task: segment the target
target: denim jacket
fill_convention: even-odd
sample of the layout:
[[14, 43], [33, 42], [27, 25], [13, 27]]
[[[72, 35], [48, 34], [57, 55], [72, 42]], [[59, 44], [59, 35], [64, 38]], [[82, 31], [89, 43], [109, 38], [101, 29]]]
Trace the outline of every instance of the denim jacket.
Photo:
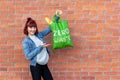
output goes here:
[[[42, 48], [43, 50], [42, 46], [36, 47], [35, 43], [31, 40], [29, 36], [25, 36], [27, 37], [23, 40], [22, 44], [24, 49], [24, 53], [26, 58], [27, 59], [31, 61], [30, 64], [30, 65], [35, 66], [36, 66], [36, 62], [37, 56], [36, 55], [41, 52]], [[37, 36], [41, 41], [43, 41], [44, 44], [45, 42], [45, 41], [44, 37], [50, 33], [51, 31], [50, 27], [48, 27], [48, 28], [38, 33]], [[49, 49], [48, 51], [48, 47], [47, 49], [46, 47], [48, 54], [50, 54]]]

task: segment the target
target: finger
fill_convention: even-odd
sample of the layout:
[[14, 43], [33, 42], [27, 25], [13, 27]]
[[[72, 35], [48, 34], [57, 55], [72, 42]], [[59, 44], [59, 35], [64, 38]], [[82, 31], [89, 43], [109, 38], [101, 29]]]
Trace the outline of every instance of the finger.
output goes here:
[[60, 9], [59, 12], [60, 16], [62, 13], [62, 11]]
[[56, 10], [56, 14], [62, 14], [62, 10]]
[[47, 44], [47, 46], [50, 46], [52, 44]]

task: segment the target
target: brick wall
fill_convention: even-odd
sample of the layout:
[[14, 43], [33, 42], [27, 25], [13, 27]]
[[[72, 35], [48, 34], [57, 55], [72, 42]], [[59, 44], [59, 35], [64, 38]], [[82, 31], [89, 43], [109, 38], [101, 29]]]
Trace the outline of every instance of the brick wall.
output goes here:
[[[22, 47], [21, 43], [25, 36], [23, 33], [23, 28], [27, 17], [31, 17], [36, 20], [39, 27], [39, 30], [42, 30], [48, 26], [44, 19], [47, 15], [51, 19], [53, 15], [54, 14], [56, 9], [61, 9], [63, 12], [62, 18], [68, 20], [72, 38], [74, 43], [74, 47], [71, 47], [57, 50], [53, 51], [51, 47], [50, 48], [52, 54], [50, 57], [49, 64], [48, 64], [51, 71], [55, 80], [120, 80], [120, 25], [120, 0], [0, 0], [0, 35], [1, 33], [0, 40], [0, 80], [32, 80], [31, 75], [29, 69], [29, 61], [26, 60], [24, 56]], [[51, 39], [51, 35], [50, 34], [47, 38], [47, 42], [51, 43], [52, 37]]]

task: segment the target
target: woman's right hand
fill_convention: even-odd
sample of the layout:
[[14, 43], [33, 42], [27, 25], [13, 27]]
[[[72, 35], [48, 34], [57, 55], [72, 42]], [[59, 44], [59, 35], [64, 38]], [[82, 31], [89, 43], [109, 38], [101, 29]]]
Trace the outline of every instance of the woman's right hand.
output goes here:
[[52, 44], [47, 44], [45, 43], [41, 46], [44, 48], [50, 46]]

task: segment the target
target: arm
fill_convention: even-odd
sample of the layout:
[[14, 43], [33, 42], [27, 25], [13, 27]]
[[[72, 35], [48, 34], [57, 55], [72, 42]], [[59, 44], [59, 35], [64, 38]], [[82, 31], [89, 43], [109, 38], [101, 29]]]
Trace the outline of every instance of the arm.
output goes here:
[[24, 52], [26, 59], [30, 60], [34, 57], [43, 49], [42, 46], [40, 46], [31, 51], [29, 46], [27, 42], [23, 42], [23, 45], [22, 43], [24, 50]]
[[48, 27], [48, 28], [44, 30], [41, 32], [39, 33], [42, 33], [43, 37], [44, 36], [48, 35], [51, 31], [50, 27]]

